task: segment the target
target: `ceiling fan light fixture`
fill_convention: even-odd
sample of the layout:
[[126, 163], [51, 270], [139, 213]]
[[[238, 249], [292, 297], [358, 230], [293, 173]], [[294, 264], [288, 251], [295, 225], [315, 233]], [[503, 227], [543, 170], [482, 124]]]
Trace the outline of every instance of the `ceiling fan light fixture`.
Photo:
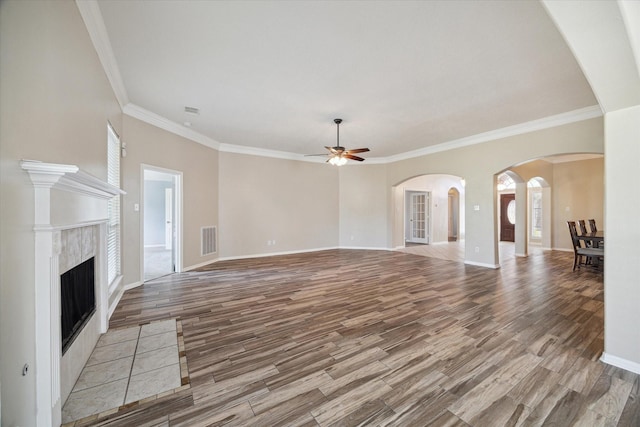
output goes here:
[[347, 159], [345, 157], [339, 156], [335, 156], [331, 158], [330, 158], [328, 162], [333, 165], [336, 166], [341, 166], [346, 164], [347, 163]]

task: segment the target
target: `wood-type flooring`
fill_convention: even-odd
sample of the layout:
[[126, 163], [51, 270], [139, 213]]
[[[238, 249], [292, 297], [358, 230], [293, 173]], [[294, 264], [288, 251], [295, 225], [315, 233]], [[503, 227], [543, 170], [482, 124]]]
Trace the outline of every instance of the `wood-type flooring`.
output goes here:
[[603, 346], [603, 276], [589, 269], [571, 272], [572, 254], [550, 251], [505, 261], [501, 269], [495, 270], [399, 252], [352, 250], [332, 250], [320, 252], [219, 262], [197, 271], [169, 276], [126, 292], [111, 319], [111, 327], [122, 327], [175, 317], [182, 321], [185, 354], [189, 373], [189, 387], [145, 403], [120, 408], [119, 412], [76, 425], [125, 426], [350, 426], [354, 425], [395, 426], [640, 426], [640, 376], [599, 362]]

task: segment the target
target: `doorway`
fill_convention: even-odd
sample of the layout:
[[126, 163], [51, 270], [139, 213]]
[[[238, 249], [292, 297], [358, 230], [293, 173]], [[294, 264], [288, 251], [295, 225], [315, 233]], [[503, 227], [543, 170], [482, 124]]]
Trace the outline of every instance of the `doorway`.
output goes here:
[[460, 221], [459, 218], [460, 192], [455, 188], [453, 187], [448, 190], [448, 241], [453, 242], [458, 241], [459, 235], [459, 225]]
[[143, 281], [147, 281], [182, 270], [180, 264], [181, 256], [180, 238], [181, 222], [181, 173], [143, 164], [142, 168], [143, 184], [143, 198], [142, 209], [143, 223], [142, 232], [143, 250], [142, 263]]
[[516, 209], [515, 194], [500, 194], [500, 241], [515, 242], [515, 227]]
[[426, 244], [430, 243], [429, 235], [430, 223], [430, 192], [406, 191], [405, 196], [406, 207], [405, 211], [406, 215], [405, 222], [405, 242], [413, 243]]

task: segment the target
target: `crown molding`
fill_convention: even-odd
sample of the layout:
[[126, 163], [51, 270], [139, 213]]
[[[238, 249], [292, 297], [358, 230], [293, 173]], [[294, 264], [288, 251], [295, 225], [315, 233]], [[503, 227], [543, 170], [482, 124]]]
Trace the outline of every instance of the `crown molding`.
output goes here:
[[[367, 158], [367, 164], [386, 164], [473, 145], [568, 124], [603, 116], [602, 110], [598, 104], [580, 109], [479, 134], [387, 157]], [[176, 123], [136, 105], [130, 103], [123, 107], [123, 113], [160, 128], [209, 147], [224, 152], [317, 163], [325, 163], [325, 157], [311, 157], [300, 154], [218, 142], [191, 129]], [[346, 165], [352, 165], [357, 163], [349, 163]]]
[[304, 161], [309, 162], [318, 163], [326, 161], [322, 158], [305, 156], [300, 154], [252, 147], [231, 144], [221, 143], [219, 150], [222, 152], [250, 155], [290, 160]]
[[[387, 157], [367, 158], [367, 164], [386, 164], [440, 152], [482, 143], [503, 138], [509, 137], [586, 120], [603, 116], [599, 104], [580, 109], [495, 130], [407, 152]], [[310, 157], [294, 153], [221, 143], [218, 149], [223, 152], [227, 152], [283, 159], [303, 161], [318, 163], [324, 163], [325, 159], [321, 157]], [[205, 136], [192, 132], [203, 138]], [[353, 165], [358, 163], [349, 163], [346, 165]]]
[[579, 109], [519, 124], [482, 133], [411, 151], [387, 157], [386, 162], [390, 163], [436, 153], [483, 143], [495, 140], [550, 128], [603, 116], [599, 105], [596, 105]]
[[96, 0], [76, 0], [76, 4], [83, 20], [108, 80], [111, 85], [117, 100], [121, 108], [129, 103], [129, 98], [118, 67], [99, 6]]
[[157, 114], [131, 103], [129, 103], [123, 107], [123, 113], [127, 115], [182, 137], [214, 149], [219, 150], [222, 144], [217, 141], [184, 126], [163, 117]]

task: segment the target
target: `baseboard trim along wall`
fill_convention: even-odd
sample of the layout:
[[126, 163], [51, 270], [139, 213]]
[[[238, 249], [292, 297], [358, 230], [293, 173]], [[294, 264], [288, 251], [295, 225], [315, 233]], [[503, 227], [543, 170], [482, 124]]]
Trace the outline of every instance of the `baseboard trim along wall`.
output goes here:
[[601, 362], [638, 374], [640, 374], [640, 363], [638, 363], [631, 361], [615, 356], [603, 352], [603, 353], [600, 359]]
[[469, 265], [482, 267], [494, 269], [499, 269], [501, 265], [497, 264], [493, 264], [483, 263], [472, 261], [465, 260], [464, 263], [465, 264]]

